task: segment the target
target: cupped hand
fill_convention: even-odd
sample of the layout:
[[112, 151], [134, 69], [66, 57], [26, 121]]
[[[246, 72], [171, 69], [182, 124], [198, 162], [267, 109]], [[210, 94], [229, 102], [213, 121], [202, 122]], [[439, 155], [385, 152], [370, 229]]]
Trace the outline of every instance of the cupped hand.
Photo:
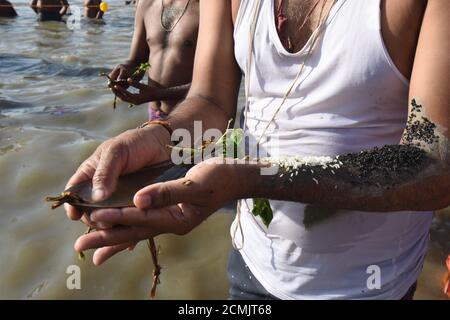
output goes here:
[[163, 94], [164, 88], [154, 82], [151, 82], [147, 85], [136, 81], [132, 79], [128, 79], [128, 85], [138, 89], [140, 93], [132, 93], [128, 91], [125, 87], [117, 85], [112, 88], [113, 93], [123, 101], [130, 103], [134, 105], [140, 105], [144, 103], [163, 100]]
[[158, 235], [167, 233], [183, 235], [191, 231], [210, 215], [231, 201], [238, 198], [240, 193], [240, 184], [238, 180], [235, 165], [223, 163], [223, 159], [211, 159], [195, 166], [187, 174], [185, 178], [151, 185], [137, 192], [134, 198], [135, 208], [113, 209], [104, 209], [93, 212], [91, 218], [94, 223], [100, 223], [116, 226], [109, 229], [96, 231], [78, 238], [75, 244], [75, 251], [84, 251], [90, 249], [96, 249], [93, 259], [94, 264], [99, 265], [117, 253], [142, 240], [154, 237]]
[[[170, 143], [170, 136], [167, 130], [161, 126], [156, 125], [152, 125], [145, 128], [137, 129], [128, 131], [101, 144], [91, 156], [85, 161], [81, 165], [68, 182], [66, 189], [77, 184], [91, 179], [93, 185], [92, 197], [94, 201], [102, 201], [108, 198], [115, 190], [117, 181], [119, 176], [127, 173], [134, 172], [146, 166], [165, 161], [169, 159], [169, 155], [166, 145]], [[77, 220], [81, 219], [83, 214], [70, 205], [65, 205], [66, 211], [70, 219]], [[82, 221], [89, 225], [93, 225], [86, 216]]]
[[[122, 88], [125, 89], [129, 87], [128, 81], [133, 75], [135, 71], [136, 67], [137, 66], [131, 63], [126, 63], [124, 64], [120, 64], [115, 67], [111, 72], [109, 75], [109, 78], [114, 81], [119, 81], [121, 86], [117, 85], [115, 85]], [[133, 79], [133, 80], [138, 81], [142, 80], [143, 74], [137, 74]], [[110, 88], [114, 91], [114, 87]]]

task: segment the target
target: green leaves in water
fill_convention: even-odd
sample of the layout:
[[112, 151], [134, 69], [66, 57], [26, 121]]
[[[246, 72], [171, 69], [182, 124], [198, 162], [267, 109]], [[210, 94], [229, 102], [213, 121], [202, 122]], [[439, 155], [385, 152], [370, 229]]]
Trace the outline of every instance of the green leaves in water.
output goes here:
[[259, 216], [266, 227], [270, 227], [269, 226], [273, 218], [273, 212], [268, 199], [260, 198], [256, 198], [254, 199], [253, 200], [253, 207], [252, 212], [254, 216]]

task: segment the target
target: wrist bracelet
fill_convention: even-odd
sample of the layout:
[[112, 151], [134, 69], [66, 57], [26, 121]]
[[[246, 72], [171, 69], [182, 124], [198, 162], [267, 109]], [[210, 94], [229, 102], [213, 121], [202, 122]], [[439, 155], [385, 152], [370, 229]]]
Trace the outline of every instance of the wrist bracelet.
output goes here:
[[142, 125], [137, 128], [143, 128], [153, 124], [155, 125], [159, 125], [165, 128], [168, 132], [171, 137], [173, 133], [173, 129], [171, 127], [169, 122], [164, 120], [152, 120], [154, 121], [150, 121], [146, 122]]

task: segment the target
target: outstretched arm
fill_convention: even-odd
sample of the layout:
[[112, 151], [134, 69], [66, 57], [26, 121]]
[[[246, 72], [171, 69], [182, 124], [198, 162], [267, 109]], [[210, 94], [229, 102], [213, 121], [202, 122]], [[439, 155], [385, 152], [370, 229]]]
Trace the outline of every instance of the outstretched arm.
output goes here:
[[244, 190], [243, 197], [262, 197], [321, 205], [332, 208], [371, 211], [429, 210], [440, 209], [450, 205], [450, 91], [448, 87], [450, 80], [450, 61], [448, 57], [450, 50], [450, 39], [448, 35], [448, 21], [450, 17], [450, 2], [445, 0], [429, 0], [422, 25], [411, 81], [410, 96], [409, 122], [403, 137], [402, 146], [395, 146], [342, 157], [333, 163], [328, 163], [328, 167], [299, 164], [299, 170], [294, 170], [293, 166], [288, 165], [276, 176], [261, 176], [258, 166], [242, 166], [240, 169], [250, 182]]

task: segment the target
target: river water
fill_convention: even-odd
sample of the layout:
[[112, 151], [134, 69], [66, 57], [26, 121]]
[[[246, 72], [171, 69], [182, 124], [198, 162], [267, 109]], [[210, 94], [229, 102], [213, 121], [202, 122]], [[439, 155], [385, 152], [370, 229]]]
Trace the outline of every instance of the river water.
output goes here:
[[[152, 263], [146, 247], [142, 244], [134, 251], [119, 254], [101, 267], [93, 267], [88, 252], [86, 262], [80, 262], [72, 248], [74, 240], [86, 229], [79, 223], [68, 221], [62, 209], [51, 211], [43, 199], [48, 195], [58, 194], [76, 168], [95, 148], [101, 141], [141, 124], [147, 117], [145, 107], [128, 108], [123, 103], [114, 111], [112, 107], [112, 95], [99, 75], [126, 59], [132, 35], [134, 7], [122, 5], [123, 1], [109, 1], [110, 9], [105, 16], [105, 24], [81, 23], [79, 28], [71, 30], [61, 23], [38, 23], [32, 10], [27, 7], [25, 0], [14, 2], [20, 17], [14, 20], [0, 19], [0, 269], [0, 299], [145, 299], [151, 286]], [[226, 262], [230, 245], [229, 226], [232, 220], [229, 214], [220, 213], [214, 215], [188, 236], [181, 237], [166, 235], [156, 238], [161, 248], [162, 282], [158, 289], [158, 299], [218, 299], [227, 297]], [[420, 299], [443, 299], [441, 280], [445, 273], [444, 256], [450, 252], [450, 212], [441, 212], [435, 220], [431, 234], [430, 248], [416, 297]], [[81, 290], [69, 290], [66, 285], [67, 267], [77, 264], [81, 269]], [[83, 2], [79, 0], [70, 3], [79, 5]]]

